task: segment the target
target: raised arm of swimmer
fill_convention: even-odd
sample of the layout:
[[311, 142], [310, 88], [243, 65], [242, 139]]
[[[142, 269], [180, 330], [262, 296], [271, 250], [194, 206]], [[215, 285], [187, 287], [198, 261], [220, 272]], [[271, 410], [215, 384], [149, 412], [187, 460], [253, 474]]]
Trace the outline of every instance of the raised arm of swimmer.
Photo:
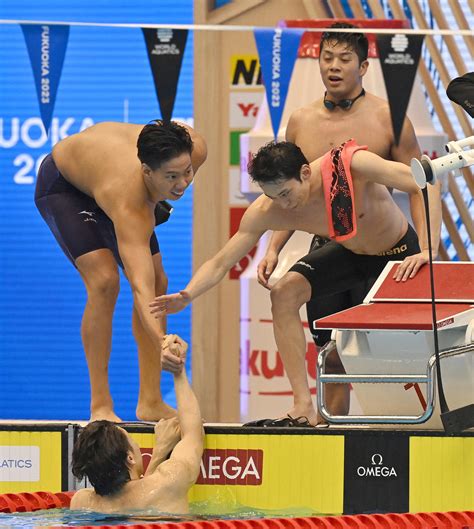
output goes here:
[[207, 261], [199, 268], [185, 288], [178, 293], [165, 295], [158, 297], [150, 304], [151, 310], [155, 317], [178, 312], [182, 310], [197, 297], [209, 290], [221, 281], [225, 274], [252, 249], [266, 230], [258, 227], [260, 223], [253, 204], [243, 216], [239, 230], [216, 255]]
[[[168, 460], [164, 462], [158, 467], [158, 471], [163, 475], [171, 478], [168, 491], [177, 498], [183, 497], [198, 477], [203, 448], [203, 434], [202, 419], [197, 399], [188, 382], [185, 369], [173, 372], [177, 403], [178, 417], [181, 434], [181, 439], [174, 448]], [[171, 343], [170, 348], [171, 354], [185, 357], [188, 344], [175, 335], [168, 335]]]

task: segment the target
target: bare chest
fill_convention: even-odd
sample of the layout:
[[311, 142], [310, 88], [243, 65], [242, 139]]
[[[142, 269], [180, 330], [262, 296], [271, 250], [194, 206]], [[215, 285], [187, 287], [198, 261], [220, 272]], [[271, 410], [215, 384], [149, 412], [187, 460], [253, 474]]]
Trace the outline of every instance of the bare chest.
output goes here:
[[[285, 212], [275, 220], [274, 230], [293, 229], [328, 237], [329, 235], [329, 216], [328, 207], [325, 202], [322, 201], [309, 204], [302, 209], [297, 211], [290, 210]], [[352, 218], [352, 211], [355, 216], [356, 222], [359, 230], [363, 233], [370, 230], [376, 220], [379, 216], [379, 207], [371, 207], [371, 203], [372, 189], [367, 189], [367, 183], [359, 181], [354, 181], [354, 199], [351, 205], [352, 209], [347, 212]]]
[[314, 123], [307, 124], [299, 130], [296, 136], [296, 142], [310, 162], [351, 138], [355, 139], [359, 145], [367, 145], [369, 150], [384, 158], [390, 157], [391, 138], [385, 127], [373, 117], [367, 117], [362, 120], [358, 120], [351, 118], [339, 118], [339, 117], [327, 120], [315, 120]]

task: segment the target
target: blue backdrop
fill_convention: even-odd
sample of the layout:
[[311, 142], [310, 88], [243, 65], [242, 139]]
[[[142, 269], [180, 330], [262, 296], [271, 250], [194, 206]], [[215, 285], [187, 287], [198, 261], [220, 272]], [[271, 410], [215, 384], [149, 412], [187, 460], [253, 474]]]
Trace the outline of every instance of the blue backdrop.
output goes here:
[[[87, 370], [80, 338], [80, 323], [85, 300], [85, 291], [80, 277], [62, 253], [36, 209], [33, 200], [36, 170], [43, 156], [49, 152], [56, 141], [99, 121], [127, 121], [142, 124], [160, 115], [141, 29], [71, 27], [49, 138], [42, 130], [33, 75], [20, 25], [0, 25], [0, 149], [0, 418], [25, 419], [87, 419], [89, 415], [89, 387]], [[119, 0], [112, 2], [105, 0], [23, 0], [1, 0], [0, 19], [134, 23], [193, 23], [192, 0]], [[114, 320], [114, 334], [110, 373], [111, 385], [117, 413], [124, 419], [134, 419], [138, 387], [138, 375], [136, 349], [131, 332], [131, 295], [126, 281], [122, 278], [122, 288]], [[157, 229], [171, 292], [181, 288], [188, 280], [191, 269], [191, 248], [192, 189], [177, 203], [170, 221]], [[189, 33], [173, 116], [178, 119], [192, 120], [192, 73], [193, 35]], [[169, 318], [169, 330], [180, 334], [187, 341], [190, 337], [190, 310]], [[166, 402], [175, 405], [171, 376], [165, 374], [162, 385]]]

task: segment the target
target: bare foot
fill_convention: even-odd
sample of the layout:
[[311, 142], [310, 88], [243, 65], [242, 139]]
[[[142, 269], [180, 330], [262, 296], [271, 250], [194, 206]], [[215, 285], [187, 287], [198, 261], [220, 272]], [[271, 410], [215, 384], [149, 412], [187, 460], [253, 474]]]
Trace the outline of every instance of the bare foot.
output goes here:
[[136, 415], [139, 420], [146, 421], [152, 421], [156, 422], [162, 419], [168, 419], [177, 416], [177, 411], [163, 402], [161, 402], [154, 405], [148, 405], [138, 404], [136, 410]]
[[316, 426], [321, 420], [317, 413], [312, 405], [305, 406], [301, 405], [297, 405], [288, 411], [287, 415], [293, 418], [293, 419], [297, 419], [301, 417], [305, 417], [312, 426]]
[[113, 422], [122, 422], [122, 420], [115, 414], [113, 410], [109, 408], [104, 407], [102, 408], [98, 408], [91, 411], [91, 416], [89, 422], [100, 420], [107, 420]]

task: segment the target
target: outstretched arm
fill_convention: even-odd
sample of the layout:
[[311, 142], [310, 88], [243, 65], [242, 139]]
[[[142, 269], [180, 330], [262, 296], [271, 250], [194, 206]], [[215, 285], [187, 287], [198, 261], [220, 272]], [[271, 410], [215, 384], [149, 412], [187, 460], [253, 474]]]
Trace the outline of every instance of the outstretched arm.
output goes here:
[[186, 307], [193, 300], [207, 291], [219, 283], [228, 271], [253, 248], [263, 234], [265, 230], [256, 230], [252, 225], [254, 215], [248, 210], [242, 219], [240, 229], [214, 257], [205, 262], [196, 272], [184, 290], [178, 293], [165, 295], [158, 297], [150, 304], [151, 312], [156, 317], [160, 317], [163, 315], [178, 312]]
[[[252, 224], [252, 214], [248, 215], [249, 209], [242, 219], [240, 229], [215, 256], [202, 265], [185, 288], [178, 293], [159, 296], [150, 304], [150, 317], [162, 318], [166, 314], [175, 313], [185, 308], [191, 301], [219, 283], [232, 266], [249, 253], [264, 231], [254, 231]], [[179, 372], [182, 368], [183, 362], [164, 347], [162, 353], [162, 368], [173, 373]]]
[[157, 322], [149, 312], [149, 304], [155, 297], [155, 273], [150, 248], [150, 237], [153, 232], [154, 220], [152, 212], [147, 210], [123, 209], [119, 212], [111, 212], [117, 237], [119, 252], [125, 267], [125, 271], [133, 293], [134, 306], [137, 310], [141, 322], [146, 332], [159, 353], [164, 333], [165, 320], [162, 318]]
[[[197, 399], [188, 382], [185, 369], [181, 369], [178, 373], [174, 373], [174, 383], [177, 402], [178, 417], [181, 434], [181, 439], [174, 448], [169, 459], [160, 465], [160, 471], [170, 471], [174, 477], [172, 486], [187, 491], [197, 478], [199, 473], [199, 468], [203, 450], [203, 430], [201, 413]], [[184, 360], [186, 355], [187, 343], [175, 335], [167, 335], [165, 342], [170, 341], [169, 346], [172, 353]], [[170, 467], [174, 467], [173, 471]]]

